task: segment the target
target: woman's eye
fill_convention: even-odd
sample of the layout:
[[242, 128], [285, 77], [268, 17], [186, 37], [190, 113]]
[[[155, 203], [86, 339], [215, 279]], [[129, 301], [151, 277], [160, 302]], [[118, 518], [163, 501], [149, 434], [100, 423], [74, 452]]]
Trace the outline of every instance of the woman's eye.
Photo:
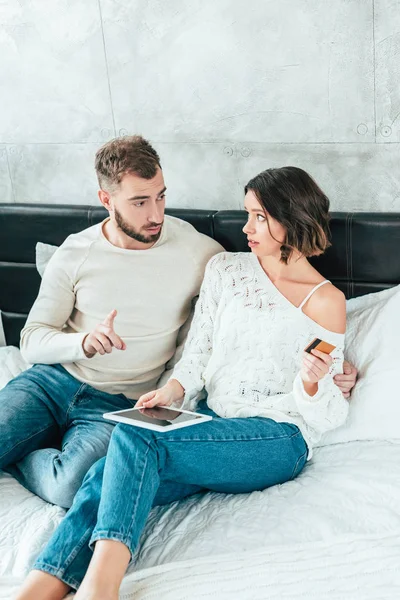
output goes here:
[[263, 220], [264, 222], [265, 218], [263, 215], [259, 214], [257, 216], [257, 220], [262, 222]]

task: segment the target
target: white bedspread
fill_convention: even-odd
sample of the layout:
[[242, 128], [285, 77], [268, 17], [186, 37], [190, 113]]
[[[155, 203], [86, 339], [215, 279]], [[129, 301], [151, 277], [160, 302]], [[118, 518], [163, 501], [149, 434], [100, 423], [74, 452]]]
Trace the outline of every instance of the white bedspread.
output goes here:
[[226, 555], [207, 559], [167, 565], [163, 568], [153, 568], [127, 577], [122, 587], [120, 596], [121, 600], [186, 600], [190, 599], [247, 600], [297, 600], [301, 597], [305, 600], [392, 600], [399, 597], [400, 591], [399, 561], [400, 543], [397, 535], [387, 538], [360, 540], [347, 539], [340, 542], [283, 546], [233, 555]]
[[[381, 441], [349, 443], [317, 449], [313, 459], [295, 481], [250, 495], [226, 495], [211, 493], [152, 510], [137, 556], [135, 569], [126, 576], [120, 598], [141, 600], [220, 599], [270, 599], [389, 600], [400, 595], [400, 442]], [[0, 599], [9, 599], [32, 564], [37, 554], [63, 517], [63, 511], [33, 496], [7, 474], [0, 476]]]

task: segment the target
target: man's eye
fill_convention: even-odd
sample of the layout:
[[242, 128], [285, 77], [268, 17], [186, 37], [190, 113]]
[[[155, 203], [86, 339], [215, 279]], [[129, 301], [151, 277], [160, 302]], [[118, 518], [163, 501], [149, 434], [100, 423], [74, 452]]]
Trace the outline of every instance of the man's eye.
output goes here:
[[135, 207], [139, 207], [143, 206], [144, 203], [143, 202], [139, 202], [134, 204]]
[[166, 195], [164, 194], [162, 195], [157, 199], [161, 201], [165, 200]]

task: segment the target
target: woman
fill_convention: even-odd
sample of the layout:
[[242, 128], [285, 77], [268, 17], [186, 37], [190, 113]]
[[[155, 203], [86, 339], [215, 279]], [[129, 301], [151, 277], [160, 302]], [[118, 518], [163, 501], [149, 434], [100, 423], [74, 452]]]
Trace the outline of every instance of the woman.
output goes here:
[[[328, 246], [329, 200], [306, 172], [292, 166], [264, 171], [249, 182], [245, 189], [245, 208], [249, 217], [244, 229], [252, 253], [222, 253], [212, 258], [207, 267], [193, 321], [183, 355], [166, 385], [141, 397], [136, 405], [147, 407], [184, 402], [184, 408], [194, 409], [203, 390], [209, 395], [197, 407], [197, 411], [213, 415], [213, 420], [192, 427], [161, 433], [120, 424], [114, 430], [107, 457], [94, 465], [87, 475], [70, 511], [39, 558], [17, 600], [59, 600], [72, 588], [80, 587], [75, 600], [117, 600], [120, 583], [135, 549], [152, 506], [171, 502], [202, 490], [235, 493], [249, 492], [287, 481], [297, 476], [311, 456], [313, 447], [324, 432], [343, 424], [348, 412], [348, 404], [333, 381], [333, 375], [342, 372], [345, 323], [345, 296], [312, 267], [306, 257], [322, 254]], [[316, 337], [336, 347], [330, 355], [314, 350], [310, 354], [304, 350]]]

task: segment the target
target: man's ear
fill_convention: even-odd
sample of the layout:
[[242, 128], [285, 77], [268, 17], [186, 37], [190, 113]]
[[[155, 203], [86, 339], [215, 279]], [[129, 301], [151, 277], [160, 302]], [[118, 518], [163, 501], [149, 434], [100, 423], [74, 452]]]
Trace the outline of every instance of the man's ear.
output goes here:
[[98, 196], [101, 203], [109, 212], [113, 209], [112, 208], [110, 201], [110, 193], [100, 189], [98, 192]]

